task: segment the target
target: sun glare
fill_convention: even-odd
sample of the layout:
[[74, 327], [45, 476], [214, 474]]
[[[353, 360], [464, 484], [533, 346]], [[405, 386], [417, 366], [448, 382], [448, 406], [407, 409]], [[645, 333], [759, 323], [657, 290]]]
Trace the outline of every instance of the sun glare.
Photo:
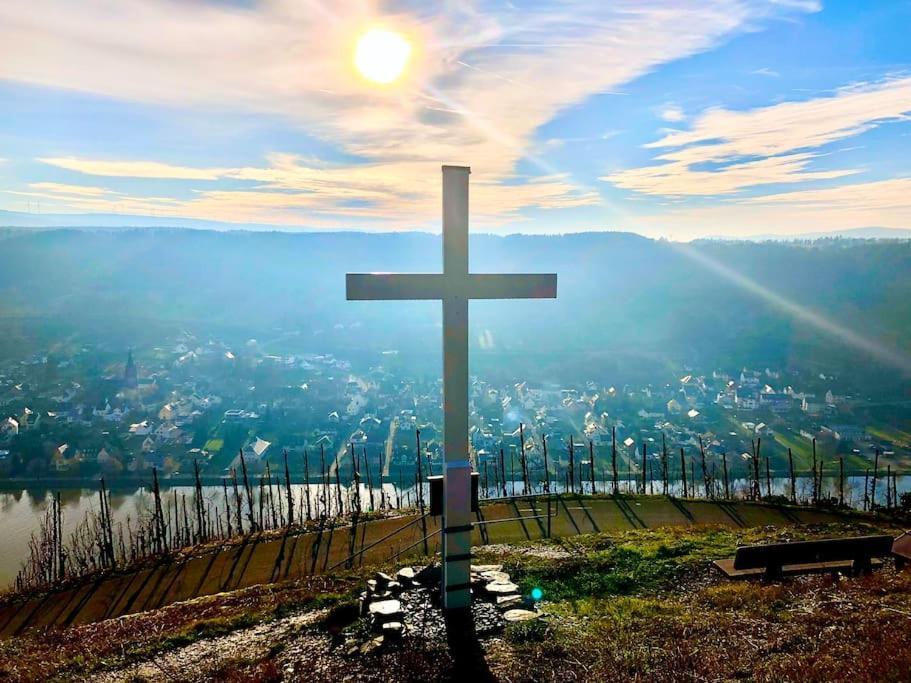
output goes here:
[[408, 40], [400, 34], [380, 29], [372, 29], [360, 37], [357, 43], [355, 54], [355, 64], [358, 70], [366, 79], [379, 84], [387, 84], [396, 80], [403, 72], [411, 55], [412, 47]]

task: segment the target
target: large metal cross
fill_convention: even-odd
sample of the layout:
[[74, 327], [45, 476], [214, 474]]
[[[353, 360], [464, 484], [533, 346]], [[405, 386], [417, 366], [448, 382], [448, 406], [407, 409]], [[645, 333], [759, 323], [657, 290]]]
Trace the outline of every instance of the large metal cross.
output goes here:
[[470, 604], [471, 496], [470, 486], [471, 468], [468, 440], [469, 423], [468, 303], [470, 299], [501, 299], [556, 298], [556, 274], [469, 274], [468, 241], [468, 183], [470, 171], [469, 167], [443, 166], [443, 272], [431, 274], [399, 274], [391, 273], [347, 274], [347, 300], [441, 300], [443, 311], [443, 366], [444, 448], [444, 511], [442, 520], [443, 592], [446, 609], [467, 608]]

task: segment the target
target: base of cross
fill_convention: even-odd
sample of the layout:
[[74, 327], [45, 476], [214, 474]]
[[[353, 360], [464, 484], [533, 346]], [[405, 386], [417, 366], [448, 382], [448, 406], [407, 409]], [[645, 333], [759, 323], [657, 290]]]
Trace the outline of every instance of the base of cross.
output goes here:
[[442, 561], [443, 567], [441, 588], [445, 610], [469, 608], [471, 602], [470, 581], [472, 515], [471, 496], [471, 462], [467, 460], [446, 460], [444, 467], [443, 493], [442, 544]]

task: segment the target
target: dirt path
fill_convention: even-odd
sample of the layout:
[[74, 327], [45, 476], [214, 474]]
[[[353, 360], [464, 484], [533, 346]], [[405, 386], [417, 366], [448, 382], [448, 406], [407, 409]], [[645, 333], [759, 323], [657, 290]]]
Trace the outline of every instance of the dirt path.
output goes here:
[[268, 655], [272, 649], [290, 639], [301, 629], [314, 623], [326, 613], [324, 609], [294, 615], [233, 632], [227, 635], [201, 640], [186, 646], [164, 652], [149, 659], [114, 671], [92, 674], [87, 680], [109, 683], [143, 680], [191, 681], [200, 680], [214, 674], [228, 662], [257, 660]]

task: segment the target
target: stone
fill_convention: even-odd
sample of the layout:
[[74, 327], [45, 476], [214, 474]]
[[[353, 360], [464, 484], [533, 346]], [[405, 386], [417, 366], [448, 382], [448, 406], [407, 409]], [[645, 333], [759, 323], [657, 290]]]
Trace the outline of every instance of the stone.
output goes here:
[[383, 623], [382, 630], [384, 636], [390, 638], [400, 638], [404, 630], [404, 624], [400, 620]]
[[519, 594], [496, 595], [495, 603], [499, 608], [504, 609], [522, 603], [522, 598]]
[[381, 635], [367, 641], [359, 647], [361, 654], [368, 654], [373, 651], [382, 646], [385, 638]]
[[404, 585], [410, 585], [414, 580], [416, 575], [415, 570], [411, 567], [404, 567], [399, 569], [396, 575], [396, 580]]
[[520, 609], [509, 609], [503, 615], [505, 620], [512, 623], [530, 620], [539, 617], [538, 613], [530, 610]]
[[375, 575], [375, 579], [377, 587], [386, 587], [393, 580], [391, 576], [383, 572], [377, 572]]
[[394, 599], [378, 600], [370, 604], [369, 609], [370, 614], [380, 621], [385, 622], [397, 619], [402, 615], [401, 601]]
[[510, 582], [511, 578], [508, 573], [500, 571], [489, 570], [480, 573], [480, 576], [484, 579], [490, 582]]
[[392, 581], [388, 584], [387, 589], [391, 594], [396, 595], [402, 592], [403, 588], [402, 584], [397, 581]]
[[377, 588], [377, 581], [374, 579], [370, 579], [366, 581], [367, 587], [370, 592], [375, 592]]
[[486, 565], [471, 565], [471, 571], [479, 573], [494, 571], [502, 571], [502, 565], [496, 564], [490, 564]]
[[507, 581], [505, 582], [493, 582], [489, 583], [485, 586], [485, 590], [489, 593], [497, 595], [512, 594], [518, 592], [518, 586], [511, 582]]

